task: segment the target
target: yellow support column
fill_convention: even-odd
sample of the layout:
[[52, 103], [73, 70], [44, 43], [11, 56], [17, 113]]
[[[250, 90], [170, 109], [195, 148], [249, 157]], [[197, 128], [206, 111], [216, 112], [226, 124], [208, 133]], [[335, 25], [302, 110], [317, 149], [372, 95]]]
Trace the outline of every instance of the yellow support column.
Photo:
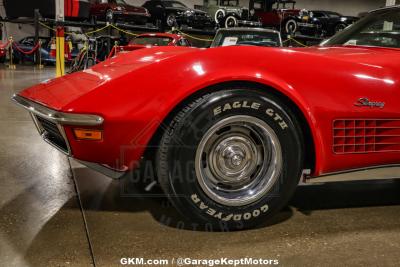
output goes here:
[[39, 66], [38, 64], [39, 69], [43, 69], [44, 67], [44, 65], [42, 63], [42, 58], [41, 53], [42, 43], [40, 39], [39, 42], [39, 54], [38, 52], [39, 60]]
[[56, 38], [56, 77], [60, 77], [64, 75], [65, 75], [65, 55], [64, 51], [65, 47], [64, 28], [65, 27], [59, 26], [57, 27]]
[[16, 65], [13, 62], [13, 37], [10, 37], [9, 40], [9, 57], [10, 61], [9, 65], [9, 69], [13, 69], [14, 70], [16, 69]]

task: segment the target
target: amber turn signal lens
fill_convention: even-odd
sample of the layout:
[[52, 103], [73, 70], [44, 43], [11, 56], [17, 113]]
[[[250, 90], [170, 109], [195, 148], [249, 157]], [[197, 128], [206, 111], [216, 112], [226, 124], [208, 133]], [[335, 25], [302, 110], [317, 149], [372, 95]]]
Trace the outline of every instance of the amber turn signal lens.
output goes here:
[[98, 141], [102, 140], [103, 136], [102, 136], [103, 134], [101, 130], [85, 129], [74, 129], [75, 138], [78, 140], [89, 140]]

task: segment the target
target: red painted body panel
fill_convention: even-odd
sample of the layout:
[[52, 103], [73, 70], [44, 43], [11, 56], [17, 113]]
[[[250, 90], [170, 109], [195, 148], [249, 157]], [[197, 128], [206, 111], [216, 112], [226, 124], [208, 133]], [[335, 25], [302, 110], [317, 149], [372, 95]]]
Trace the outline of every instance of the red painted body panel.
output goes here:
[[[105, 117], [103, 142], [75, 141], [69, 127], [65, 128], [75, 158], [105, 164], [115, 167], [130, 166], [139, 159], [160, 123], [176, 105], [195, 92], [209, 86], [228, 81], [248, 81], [266, 85], [265, 90], [277, 90], [289, 97], [303, 113], [311, 129], [316, 149], [316, 165], [313, 171], [314, 176], [344, 170], [389, 164], [400, 163], [400, 152], [345, 154], [340, 155], [333, 153], [333, 121], [339, 119], [400, 119], [400, 113], [400, 49], [348, 47], [321, 47], [296, 49], [241, 46], [201, 49], [178, 47], [163, 47], [143, 49], [118, 56], [81, 73], [77, 73], [24, 90], [21, 95], [57, 110], [68, 112], [95, 114]], [[367, 97], [372, 101], [381, 101], [387, 103], [383, 109], [355, 107], [354, 103], [361, 97]]]

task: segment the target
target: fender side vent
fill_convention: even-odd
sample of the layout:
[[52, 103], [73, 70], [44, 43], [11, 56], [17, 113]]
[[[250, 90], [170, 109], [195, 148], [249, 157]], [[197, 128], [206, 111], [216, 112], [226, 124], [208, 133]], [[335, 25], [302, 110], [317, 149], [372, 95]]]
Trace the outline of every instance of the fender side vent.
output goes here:
[[333, 123], [333, 152], [337, 154], [373, 153], [378, 152], [400, 152], [400, 119], [377, 119], [373, 120], [365, 119], [367, 120], [359, 119], [351, 120], [345, 119], [347, 120], [335, 120]]

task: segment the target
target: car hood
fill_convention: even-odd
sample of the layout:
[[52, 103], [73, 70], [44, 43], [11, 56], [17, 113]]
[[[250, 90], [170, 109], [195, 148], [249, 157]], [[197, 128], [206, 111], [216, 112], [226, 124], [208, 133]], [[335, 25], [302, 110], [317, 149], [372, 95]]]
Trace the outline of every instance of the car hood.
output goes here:
[[85, 95], [90, 95], [92, 92], [101, 87], [105, 90], [111, 90], [110, 83], [127, 74], [147, 67], [153, 64], [158, 64], [165, 60], [179, 55], [196, 51], [196, 48], [179, 47], [172, 47], [176, 49], [169, 49], [169, 47], [156, 47], [154, 48], [140, 49], [132, 52], [122, 53], [118, 56], [97, 65], [89, 69], [54, 79], [45, 81], [39, 84], [22, 91], [19, 95], [34, 101], [55, 110], [67, 112], [75, 111], [68, 106], [72, 103]]

